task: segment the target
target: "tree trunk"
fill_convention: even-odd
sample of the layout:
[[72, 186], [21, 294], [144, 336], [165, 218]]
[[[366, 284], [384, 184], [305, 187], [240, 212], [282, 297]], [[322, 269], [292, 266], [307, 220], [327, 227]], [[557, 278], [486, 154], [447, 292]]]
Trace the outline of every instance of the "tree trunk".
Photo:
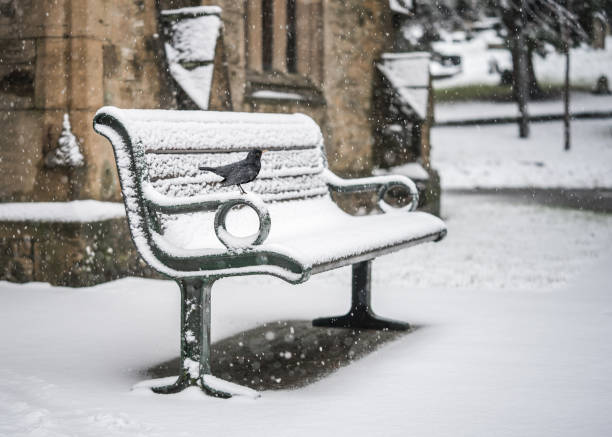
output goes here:
[[[526, 44], [527, 43], [524, 31], [526, 24], [526, 17], [522, 14], [511, 8], [502, 8], [502, 20], [508, 32], [508, 44], [511, 54], [513, 66], [512, 78], [513, 90], [513, 97], [519, 108], [519, 136], [526, 139], [529, 135], [529, 118], [527, 110], [527, 101], [529, 94], [529, 56]], [[521, 10], [525, 10], [524, 6]]]
[[529, 90], [528, 59], [528, 52], [523, 31], [519, 31], [516, 40], [516, 50], [517, 52], [516, 59], [519, 65], [515, 65], [515, 76], [516, 90], [515, 95], [517, 99], [517, 103], [519, 108], [519, 138], [529, 138], [529, 117], [527, 105]]
[[563, 32], [565, 55], [566, 58], [565, 67], [564, 101], [564, 150], [569, 152], [570, 148], [570, 54], [569, 39], [566, 25], [562, 25]]
[[534, 51], [532, 46], [528, 44], [527, 64], [529, 83], [529, 97], [532, 99], [539, 99], [543, 97], [542, 89], [539, 86], [535, 73], [533, 58], [534, 58]]
[[564, 150], [569, 151], [570, 149], [570, 80], [569, 76], [570, 64], [570, 54], [568, 49], [566, 52], [566, 65], [565, 78], [564, 101], [564, 139], [565, 141]]

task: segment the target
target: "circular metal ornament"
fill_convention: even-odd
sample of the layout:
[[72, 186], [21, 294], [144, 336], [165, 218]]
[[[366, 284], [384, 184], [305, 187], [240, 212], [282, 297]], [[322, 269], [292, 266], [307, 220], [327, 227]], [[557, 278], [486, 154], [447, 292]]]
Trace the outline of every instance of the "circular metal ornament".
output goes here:
[[[264, 204], [256, 204], [246, 199], [232, 199], [221, 204], [216, 212], [214, 220], [214, 228], [218, 239], [229, 249], [242, 249], [263, 243], [268, 236], [270, 231], [271, 223], [270, 215]], [[258, 231], [248, 236], [237, 236], [230, 233], [227, 229], [225, 222], [228, 214], [232, 208], [239, 205], [244, 205], [254, 210], [257, 214], [259, 221]]]
[[[409, 188], [406, 184], [398, 182], [390, 182], [381, 186], [378, 192], [379, 197], [378, 202], [379, 207], [385, 212], [408, 211], [414, 211], [417, 207], [419, 198], [418, 191], [414, 191]], [[410, 202], [406, 205], [402, 207], [396, 207], [391, 205], [384, 200], [384, 198], [388, 191], [396, 187], [401, 188], [409, 192]]]

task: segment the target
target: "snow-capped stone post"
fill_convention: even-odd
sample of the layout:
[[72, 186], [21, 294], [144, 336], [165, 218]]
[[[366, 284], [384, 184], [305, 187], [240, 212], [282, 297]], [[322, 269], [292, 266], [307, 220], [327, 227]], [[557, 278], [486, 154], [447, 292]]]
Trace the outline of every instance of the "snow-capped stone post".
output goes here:
[[69, 185], [69, 197], [72, 199], [76, 198], [80, 188], [79, 183], [77, 169], [85, 167], [85, 160], [83, 154], [81, 153], [79, 141], [72, 131], [68, 113], [65, 113], [63, 117], [62, 128], [57, 147], [46, 154], [44, 161], [45, 167], [49, 169], [62, 169], [67, 172], [67, 181]]
[[68, 114], [66, 112], [63, 117], [62, 130], [59, 140], [58, 138], [58, 147], [52, 150], [46, 155], [44, 160], [45, 166], [49, 168], [62, 167], [75, 168], [85, 166], [84, 157], [80, 150], [80, 145], [76, 137], [72, 132]]

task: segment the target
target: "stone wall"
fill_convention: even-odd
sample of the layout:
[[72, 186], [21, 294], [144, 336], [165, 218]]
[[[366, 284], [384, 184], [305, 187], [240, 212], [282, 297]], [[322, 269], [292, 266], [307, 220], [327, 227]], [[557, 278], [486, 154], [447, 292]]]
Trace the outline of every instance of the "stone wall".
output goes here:
[[[21, 201], [65, 201], [77, 199], [121, 200], [113, 153], [108, 141], [93, 131], [92, 120], [96, 110], [106, 104], [126, 107], [147, 108], [172, 107], [173, 99], [166, 84], [164, 59], [158, 34], [156, 0], [4, 0], [0, 9], [0, 132], [0, 202]], [[128, 275], [153, 275], [144, 265], [134, 249], [125, 220], [108, 221], [79, 224], [16, 222], [0, 222], [0, 279], [16, 281], [45, 281], [57, 285], [88, 285]], [[72, 130], [79, 140], [86, 165], [81, 168], [46, 168], [43, 162], [45, 155], [57, 146], [64, 113], [69, 113]]]
[[[161, 46], [157, 31], [157, 14], [154, 0], [11, 0], [0, 10], [0, 83], [0, 130], [9, 134], [0, 137], [0, 153], [3, 158], [0, 164], [0, 201], [59, 201], [83, 198], [106, 200], [120, 200], [120, 194], [112, 151], [107, 141], [95, 133], [91, 127], [94, 111], [106, 104], [128, 107], [153, 108], [172, 106], [172, 96], [168, 96], [164, 80]], [[46, 169], [43, 164], [44, 155], [57, 146], [63, 113], [69, 114], [73, 132], [80, 140], [87, 167], [76, 171], [64, 169]]]
[[0, 280], [19, 282], [37, 281], [66, 286], [82, 286], [91, 285], [123, 277], [127, 275], [136, 276], [161, 277], [148, 267], [139, 256], [131, 241], [126, 219], [114, 219], [88, 223], [46, 223], [0, 222]]
[[[346, 175], [367, 173], [371, 165], [372, 133], [371, 109], [374, 60], [391, 45], [391, 21], [387, 0], [318, 0], [298, 2], [297, 33], [308, 37], [298, 39], [297, 72], [289, 75], [281, 62], [275, 62], [275, 70], [264, 75], [269, 85], [302, 92], [308, 97], [299, 102], [250, 99], [249, 93], [262, 85], [262, 75], [248, 63], [247, 48], [259, 44], [249, 40], [248, 4], [256, 4], [242, 0], [8, 0], [0, 12], [0, 131], [8, 133], [0, 139], [0, 201], [57, 201], [85, 198], [104, 200], [120, 200], [120, 195], [112, 152], [106, 140], [93, 132], [91, 121], [96, 110], [103, 105], [140, 108], [173, 108], [175, 104], [159, 33], [156, 2], [162, 9], [215, 3], [223, 8], [224, 46], [234, 110], [291, 112], [300, 111], [311, 115], [322, 125], [331, 168]], [[48, 169], [43, 166], [44, 155], [57, 146], [63, 115], [68, 112], [73, 131], [81, 141], [87, 167], [78, 170]]]

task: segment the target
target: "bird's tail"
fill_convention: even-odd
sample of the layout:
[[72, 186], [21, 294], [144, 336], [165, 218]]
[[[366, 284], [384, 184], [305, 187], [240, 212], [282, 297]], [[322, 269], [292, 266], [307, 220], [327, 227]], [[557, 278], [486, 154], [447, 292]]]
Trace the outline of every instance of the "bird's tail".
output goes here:
[[213, 173], [217, 174], [216, 168], [212, 167], [201, 166], [203, 167], [199, 167], [199, 170], [212, 172]]

